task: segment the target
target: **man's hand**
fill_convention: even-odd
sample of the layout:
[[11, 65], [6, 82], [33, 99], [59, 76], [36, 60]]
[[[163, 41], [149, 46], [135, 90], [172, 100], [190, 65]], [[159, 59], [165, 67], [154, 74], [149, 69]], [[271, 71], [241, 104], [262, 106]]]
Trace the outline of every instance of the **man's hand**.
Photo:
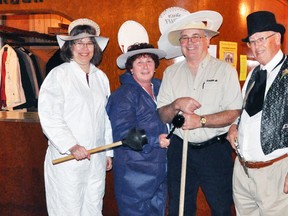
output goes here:
[[227, 139], [230, 143], [233, 149], [236, 149], [235, 142], [237, 140], [238, 134], [237, 126], [236, 124], [232, 124], [230, 128], [229, 129], [227, 136]]
[[199, 102], [192, 98], [188, 97], [184, 97], [176, 99], [175, 104], [176, 108], [183, 112], [184, 113], [189, 114], [193, 114], [195, 110], [201, 107], [201, 104]]
[[288, 194], [288, 174], [287, 172], [286, 177], [284, 182], [284, 186], [283, 191], [285, 194]]
[[185, 121], [182, 128], [184, 130], [189, 130], [198, 128], [202, 127], [201, 123], [200, 122], [200, 118], [202, 118], [198, 115], [193, 113], [194, 114], [189, 114], [183, 113], [183, 115], [185, 119]]
[[183, 97], [175, 100], [173, 102], [158, 109], [159, 114], [162, 121], [162, 122], [167, 123], [171, 123], [171, 122], [176, 114], [177, 114], [181, 111], [184, 113], [189, 114], [193, 114], [195, 110], [201, 107], [201, 105], [199, 102], [192, 98], [188, 97]]

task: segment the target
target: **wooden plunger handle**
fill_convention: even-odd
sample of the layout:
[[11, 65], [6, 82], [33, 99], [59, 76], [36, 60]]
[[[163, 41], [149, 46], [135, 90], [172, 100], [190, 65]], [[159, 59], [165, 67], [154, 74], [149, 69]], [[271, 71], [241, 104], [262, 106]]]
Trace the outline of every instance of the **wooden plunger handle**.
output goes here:
[[182, 149], [182, 160], [181, 175], [180, 192], [179, 209], [179, 216], [183, 216], [184, 214], [184, 206], [185, 194], [186, 178], [186, 174], [187, 160], [188, 142], [188, 130], [184, 130], [183, 151]]
[[[89, 153], [92, 154], [105, 150], [111, 148], [122, 145], [123, 144], [122, 141], [120, 141], [110, 144], [95, 148], [88, 150]], [[52, 162], [54, 166], [55, 165], [69, 160], [75, 159], [73, 155], [69, 155], [67, 156], [53, 160]]]

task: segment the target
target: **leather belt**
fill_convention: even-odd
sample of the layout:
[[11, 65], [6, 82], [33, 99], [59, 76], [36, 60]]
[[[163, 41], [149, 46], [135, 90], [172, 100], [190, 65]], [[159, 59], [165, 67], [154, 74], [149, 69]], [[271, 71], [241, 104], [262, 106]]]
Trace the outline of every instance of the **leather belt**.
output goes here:
[[217, 136], [214, 137], [206, 141], [200, 143], [188, 142], [188, 147], [191, 148], [198, 149], [205, 148], [214, 144], [215, 144], [224, 139], [226, 140], [227, 133]]
[[269, 166], [276, 162], [277, 162], [287, 157], [288, 157], [288, 154], [285, 154], [279, 157], [268, 161], [258, 162], [253, 162], [245, 161], [241, 160], [238, 156], [240, 162], [242, 166], [244, 166], [248, 168], [255, 169], [257, 169]]

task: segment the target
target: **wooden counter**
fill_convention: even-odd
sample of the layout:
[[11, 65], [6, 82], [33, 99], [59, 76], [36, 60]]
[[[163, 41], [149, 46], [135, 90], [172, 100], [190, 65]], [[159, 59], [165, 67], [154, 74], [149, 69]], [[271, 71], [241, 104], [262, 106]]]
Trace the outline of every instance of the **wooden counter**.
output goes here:
[[47, 141], [42, 133], [37, 113], [27, 113], [29, 114], [14, 112], [0, 112], [0, 143], [1, 148], [0, 155], [0, 195], [0, 215], [15, 215], [32, 216], [47, 215], [45, 200], [45, 193], [43, 173], [43, 163], [47, 145]]
[[[45, 194], [43, 166], [45, 154], [47, 147], [47, 141], [42, 131], [37, 113], [9, 112], [0, 112], [0, 148], [1, 146], [0, 156], [0, 215], [11, 216], [47, 216]], [[112, 171], [107, 173], [106, 188], [106, 193], [104, 201], [104, 207], [103, 214], [106, 216], [117, 216], [117, 211], [116, 204], [114, 199]]]

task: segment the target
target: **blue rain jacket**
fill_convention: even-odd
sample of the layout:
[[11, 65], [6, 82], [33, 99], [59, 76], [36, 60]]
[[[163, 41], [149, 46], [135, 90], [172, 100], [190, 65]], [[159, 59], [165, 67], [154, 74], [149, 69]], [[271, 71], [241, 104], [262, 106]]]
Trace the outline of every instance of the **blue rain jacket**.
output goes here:
[[[145, 90], [137, 83], [129, 72], [120, 76], [121, 87], [111, 94], [106, 107], [112, 126], [113, 136], [114, 141], [119, 141], [125, 138], [129, 130], [134, 127], [145, 130], [148, 140], [148, 144], [144, 145], [143, 151], [137, 152], [132, 150], [128, 147], [122, 146], [114, 149], [113, 170], [115, 195], [120, 216], [125, 216], [129, 215], [138, 216], [159, 216], [164, 215], [167, 195], [166, 176], [166, 149], [162, 149], [159, 145], [159, 135], [162, 133], [167, 133], [167, 126], [161, 121], [157, 111], [157, 107], [155, 102]], [[161, 81], [157, 79], [152, 79], [155, 98], [158, 94]]]

